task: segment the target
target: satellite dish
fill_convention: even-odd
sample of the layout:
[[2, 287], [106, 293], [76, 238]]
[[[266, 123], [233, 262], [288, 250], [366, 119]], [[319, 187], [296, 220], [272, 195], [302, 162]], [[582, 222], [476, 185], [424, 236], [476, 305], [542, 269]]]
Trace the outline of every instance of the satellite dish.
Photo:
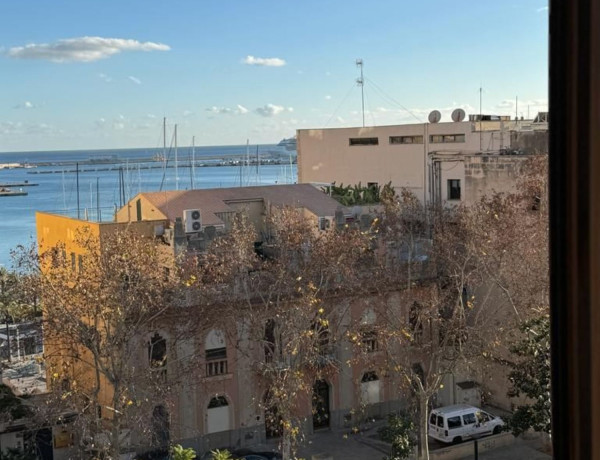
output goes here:
[[434, 111], [431, 111], [428, 117], [429, 122], [432, 123], [437, 123], [440, 121], [441, 117], [441, 113], [437, 110], [432, 110]]
[[451, 117], [454, 122], [459, 122], [463, 121], [466, 115], [464, 110], [460, 108], [457, 108], [452, 112]]

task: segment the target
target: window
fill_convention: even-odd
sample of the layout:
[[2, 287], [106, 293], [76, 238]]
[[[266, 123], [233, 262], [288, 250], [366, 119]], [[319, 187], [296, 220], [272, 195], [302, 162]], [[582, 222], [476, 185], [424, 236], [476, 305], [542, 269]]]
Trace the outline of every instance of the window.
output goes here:
[[76, 256], [74, 252], [72, 252], [70, 253], [71, 263], [71, 270], [74, 271], [76, 270]]
[[206, 335], [205, 343], [206, 377], [228, 374], [227, 350], [224, 335], [222, 331], [216, 329], [211, 331]]
[[379, 350], [379, 346], [377, 336], [377, 332], [373, 330], [367, 330], [361, 333], [361, 341], [364, 348], [367, 352], [375, 352]]
[[437, 416], [437, 426], [443, 428], [444, 426], [444, 420], [442, 416]]
[[389, 144], [423, 144], [423, 136], [390, 136], [389, 139]]
[[456, 179], [449, 179], [448, 182], [448, 200], [460, 200], [461, 198], [461, 189], [460, 180]]
[[222, 407], [226, 407], [229, 405], [227, 399], [223, 396], [216, 396], [218, 397], [214, 397], [209, 401], [208, 408], [209, 409], [217, 408]]
[[465, 134], [450, 134], [448, 135], [430, 135], [430, 143], [465, 143]]
[[437, 424], [436, 423], [436, 415], [432, 413], [430, 416], [430, 420], [429, 423], [433, 425]]
[[349, 145], [352, 146], [361, 146], [374, 145], [378, 145], [378, 139], [377, 137], [374, 137], [370, 138], [350, 138], [349, 141]]
[[78, 269], [79, 273], [82, 273], [83, 269], [84, 259], [83, 260], [83, 255], [78, 255]]
[[467, 414], [463, 415], [463, 421], [464, 425], [468, 425], [476, 423], [476, 421], [475, 414], [471, 413], [469, 414]]
[[487, 413], [483, 412], [478, 412], [477, 414], [477, 418], [479, 423], [485, 423], [489, 421], [490, 421], [490, 417]]
[[266, 322], [265, 329], [265, 333], [263, 338], [264, 342], [264, 347], [265, 363], [271, 363], [274, 361], [275, 347], [275, 324], [274, 320], [270, 319]]
[[158, 376], [162, 379], [166, 379], [167, 350], [165, 339], [157, 333], [155, 333], [150, 340], [148, 347], [148, 352], [149, 364], [152, 371], [156, 371]]
[[413, 335], [413, 337], [416, 342], [420, 342], [423, 332], [423, 325], [419, 313], [422, 307], [416, 302], [414, 302], [410, 309], [409, 316], [409, 325]]
[[460, 416], [456, 416], [454, 417], [450, 417], [447, 419], [448, 429], [452, 429], [461, 427], [462, 425]]

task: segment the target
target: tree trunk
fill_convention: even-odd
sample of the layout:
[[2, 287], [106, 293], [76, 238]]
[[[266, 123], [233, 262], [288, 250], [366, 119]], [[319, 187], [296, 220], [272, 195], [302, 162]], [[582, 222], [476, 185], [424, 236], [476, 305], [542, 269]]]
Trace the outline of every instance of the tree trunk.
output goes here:
[[112, 417], [110, 425], [111, 432], [110, 433], [108, 454], [109, 458], [117, 460], [120, 458], [121, 444], [120, 446], [121, 417], [118, 411], [119, 403], [119, 399], [117, 391], [119, 387], [115, 385], [114, 390], [112, 401], [113, 410]]
[[419, 440], [420, 444], [419, 448], [421, 460], [429, 460], [428, 437], [428, 406], [429, 398], [421, 393], [419, 396], [419, 412], [418, 416], [419, 420]]
[[282, 460], [290, 460], [292, 459], [291, 454], [291, 435], [288, 429], [284, 427], [282, 435]]

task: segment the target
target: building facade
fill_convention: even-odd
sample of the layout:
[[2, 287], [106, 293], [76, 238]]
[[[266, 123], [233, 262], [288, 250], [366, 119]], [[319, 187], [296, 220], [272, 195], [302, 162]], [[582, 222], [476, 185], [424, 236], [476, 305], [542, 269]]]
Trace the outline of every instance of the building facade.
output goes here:
[[521, 120], [511, 121], [507, 116], [472, 115], [468, 121], [348, 128], [314, 129], [297, 130], [298, 182], [303, 183], [361, 185], [376, 184], [380, 186], [389, 183], [397, 190], [405, 188], [414, 193], [423, 204], [475, 202], [483, 193], [493, 190], [502, 192], [514, 190], [514, 172], [518, 171], [522, 157], [531, 154], [547, 152], [547, 118], [539, 117], [533, 120]]

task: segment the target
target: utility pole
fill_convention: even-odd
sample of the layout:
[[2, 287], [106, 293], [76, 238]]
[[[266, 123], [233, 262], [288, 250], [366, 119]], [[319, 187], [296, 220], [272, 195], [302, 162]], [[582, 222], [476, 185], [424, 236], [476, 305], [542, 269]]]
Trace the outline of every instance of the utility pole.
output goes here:
[[362, 126], [365, 127], [365, 123], [364, 102], [364, 87], [363, 66], [363, 61], [360, 57], [359, 59], [356, 59], [356, 66], [360, 68], [360, 77], [356, 79], [357, 84], [361, 87], [361, 91], [362, 111]]

